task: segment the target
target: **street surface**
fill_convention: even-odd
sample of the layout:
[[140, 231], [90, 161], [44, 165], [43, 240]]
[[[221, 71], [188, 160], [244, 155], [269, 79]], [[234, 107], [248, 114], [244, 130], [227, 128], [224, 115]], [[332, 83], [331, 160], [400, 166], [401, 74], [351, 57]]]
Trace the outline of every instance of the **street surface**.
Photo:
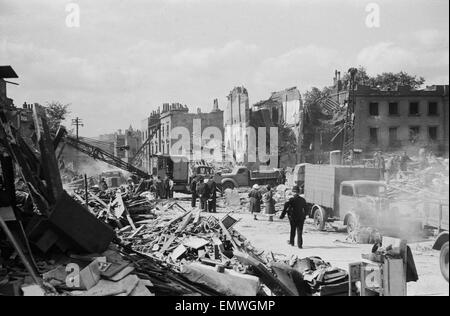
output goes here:
[[[239, 211], [231, 214], [235, 218], [240, 220], [234, 228], [247, 238], [253, 246], [264, 251], [289, 256], [294, 255], [301, 258], [313, 256], [317, 256], [328, 262], [333, 266], [348, 270], [348, 264], [361, 261], [361, 254], [371, 253], [372, 245], [368, 244], [356, 244], [345, 241], [347, 234], [339, 232], [322, 232], [315, 230], [311, 218], [305, 223], [304, 242], [303, 250], [288, 245], [290, 227], [287, 219], [281, 220], [275, 216], [274, 222], [269, 222], [266, 216], [261, 214], [258, 221], [254, 220], [252, 215], [247, 212], [245, 205]], [[431, 249], [434, 240], [432, 240], [409, 244], [412, 250], [419, 277], [419, 281], [408, 283], [408, 296], [449, 296], [449, 286], [441, 274], [439, 264], [439, 252]], [[223, 200], [218, 199], [218, 208], [216, 216], [220, 218], [229, 213], [229, 209], [223, 208]], [[186, 202], [180, 203], [190, 209], [190, 205]]]

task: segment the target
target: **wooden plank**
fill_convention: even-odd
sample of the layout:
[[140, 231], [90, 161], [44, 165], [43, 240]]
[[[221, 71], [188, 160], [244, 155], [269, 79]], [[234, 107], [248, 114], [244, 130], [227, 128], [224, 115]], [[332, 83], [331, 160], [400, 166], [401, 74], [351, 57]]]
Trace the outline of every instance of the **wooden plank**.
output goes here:
[[164, 245], [160, 251], [163, 255], [165, 253], [174, 241], [176, 239], [176, 235], [172, 235], [172, 237], [171, 235], [167, 241], [166, 241]]
[[184, 229], [188, 226], [190, 221], [192, 218], [192, 212], [189, 212], [181, 224], [178, 228], [175, 233], [178, 234], [184, 231]]
[[233, 236], [231, 234], [226, 228], [220, 220], [219, 219], [219, 224], [222, 230], [233, 245], [236, 249], [236, 250], [240, 250], [240, 248], [235, 241]]

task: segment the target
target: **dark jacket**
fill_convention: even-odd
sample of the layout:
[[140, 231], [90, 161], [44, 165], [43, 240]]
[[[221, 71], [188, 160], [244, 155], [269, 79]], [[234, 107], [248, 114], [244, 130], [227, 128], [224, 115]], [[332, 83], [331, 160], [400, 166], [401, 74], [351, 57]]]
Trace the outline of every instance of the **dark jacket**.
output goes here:
[[216, 183], [212, 180], [210, 180], [207, 184], [208, 189], [209, 193], [209, 198], [214, 199], [218, 198], [217, 197], [217, 188]]
[[197, 186], [197, 194], [201, 199], [205, 200], [209, 199], [209, 191], [208, 186], [204, 183], [199, 183]]
[[305, 220], [307, 211], [307, 204], [304, 198], [303, 198], [299, 195], [295, 195], [295, 196], [285, 203], [283, 211], [281, 216], [280, 219], [283, 219], [288, 213], [288, 216], [289, 220], [297, 223]]
[[197, 196], [197, 182], [198, 182], [196, 178], [194, 178], [191, 183], [190, 187], [191, 193], [195, 196]]

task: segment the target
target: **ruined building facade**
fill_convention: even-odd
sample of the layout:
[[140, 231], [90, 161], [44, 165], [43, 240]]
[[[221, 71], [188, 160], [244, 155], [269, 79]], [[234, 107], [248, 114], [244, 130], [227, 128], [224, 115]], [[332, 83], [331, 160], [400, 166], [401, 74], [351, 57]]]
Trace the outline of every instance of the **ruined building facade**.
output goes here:
[[230, 156], [232, 156], [237, 163], [245, 163], [247, 160], [247, 148], [248, 150], [247, 141], [248, 138], [247, 133], [247, 127], [249, 126], [250, 120], [249, 113], [250, 113], [248, 92], [246, 88], [242, 87], [235, 87], [229, 94], [227, 97], [227, 105], [224, 114], [223, 120], [224, 132], [224, 141], [225, 149]]
[[[172, 155], [181, 155], [189, 157], [193, 155], [195, 142], [201, 139], [202, 135], [208, 127], [213, 127], [220, 130], [223, 136], [223, 112], [219, 109], [217, 100], [214, 100], [213, 108], [211, 112], [207, 113], [202, 113], [198, 108], [196, 113], [190, 113], [188, 107], [179, 103], [165, 104], [160, 108], [152, 113], [150, 117], [143, 121], [142, 128], [144, 144], [148, 138], [148, 144], [144, 148], [142, 167], [145, 172], [156, 174], [158, 160], [157, 157], [161, 155], [165, 156]], [[171, 131], [177, 128], [184, 128], [189, 133], [189, 145], [185, 146], [181, 151], [173, 152], [172, 149], [174, 144], [180, 141], [180, 136], [174, 139]], [[199, 142], [200, 150], [207, 144]], [[195, 156], [191, 157], [195, 160]], [[197, 126], [200, 129], [196, 130]]]
[[[300, 91], [295, 87], [272, 93], [268, 99], [257, 103], [250, 107], [248, 91], [243, 87], [237, 87], [232, 90], [228, 96], [228, 103], [224, 115], [224, 124], [225, 134], [224, 141], [227, 152], [232, 154], [237, 164], [245, 164], [253, 170], [259, 168], [261, 163], [260, 154], [267, 155], [271, 154], [269, 149], [270, 145], [270, 127], [278, 128], [279, 137], [279, 141], [288, 141], [292, 143], [291, 150], [277, 151], [278, 160], [275, 165], [278, 167], [284, 167], [290, 165], [294, 165], [298, 162], [300, 154], [298, 145], [301, 140], [301, 118], [303, 111], [303, 106]], [[256, 139], [258, 139], [258, 129], [265, 126], [267, 134], [266, 136], [267, 142], [266, 153], [260, 153], [258, 148], [256, 148], [256, 162], [251, 158], [252, 146], [256, 145]], [[286, 131], [291, 134], [291, 138], [285, 140], [281, 136], [286, 134]], [[252, 128], [256, 133], [255, 135], [250, 134], [248, 128]], [[278, 148], [287, 148], [279, 143]], [[270, 157], [271, 160], [276, 158]]]
[[[418, 148], [426, 148], [438, 154], [448, 154], [449, 134], [449, 85], [436, 85], [417, 90], [407, 86], [397, 86], [396, 89], [384, 90], [358, 84], [354, 92], [355, 102], [354, 125], [355, 130], [354, 149], [362, 149], [366, 154], [377, 150], [392, 152], [404, 150], [412, 154], [417, 154]], [[334, 99], [344, 107], [352, 93], [345, 89], [333, 95]]]

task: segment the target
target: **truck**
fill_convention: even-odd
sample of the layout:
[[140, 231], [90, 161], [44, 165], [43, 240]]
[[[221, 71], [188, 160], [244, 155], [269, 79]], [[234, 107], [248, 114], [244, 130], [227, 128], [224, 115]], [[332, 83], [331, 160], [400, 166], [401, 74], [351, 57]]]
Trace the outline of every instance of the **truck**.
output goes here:
[[440, 256], [439, 260], [441, 272], [443, 276], [448, 283], [449, 279], [449, 201], [438, 201], [434, 202], [424, 202], [424, 210], [425, 218], [424, 227], [433, 229], [437, 230], [438, 234], [433, 246], [433, 250], [440, 251]]
[[250, 187], [256, 184], [277, 186], [281, 181], [281, 173], [279, 170], [257, 171], [250, 171], [247, 167], [243, 166], [236, 166], [231, 173], [216, 173], [213, 178], [216, 183], [220, 186], [222, 191], [224, 191], [227, 189], [232, 189], [240, 187]]
[[341, 221], [349, 233], [353, 231], [360, 225], [373, 225], [376, 220], [377, 215], [384, 210], [388, 210], [387, 200], [383, 197], [386, 187], [384, 183], [379, 181], [381, 176], [380, 170], [375, 168], [329, 165], [318, 165], [306, 164], [305, 169], [304, 196], [307, 203], [309, 211], [309, 216], [314, 219], [314, 223], [317, 229], [324, 230], [327, 222]]
[[207, 177], [213, 177], [214, 173], [214, 168], [204, 162], [200, 161], [196, 162], [190, 161], [184, 156], [175, 156], [159, 155], [157, 158], [158, 162], [156, 170], [154, 172], [153, 176], [159, 176], [163, 179], [167, 176], [173, 180], [174, 184], [174, 192], [189, 193], [190, 191], [190, 185], [194, 177], [198, 176]]

